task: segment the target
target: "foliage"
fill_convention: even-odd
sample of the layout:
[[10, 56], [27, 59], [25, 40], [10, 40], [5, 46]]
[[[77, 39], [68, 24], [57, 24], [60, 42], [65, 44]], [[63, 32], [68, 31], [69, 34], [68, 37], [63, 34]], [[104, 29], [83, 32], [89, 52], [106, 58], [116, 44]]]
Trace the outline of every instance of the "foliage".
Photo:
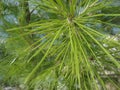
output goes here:
[[[5, 27], [8, 34], [8, 38], [5, 44], [6, 56], [1, 61], [1, 67], [0, 65], [2, 75], [7, 72], [5, 80], [11, 80], [11, 83], [15, 79], [19, 78], [16, 83], [20, 84], [23, 80], [28, 89], [34, 90], [38, 89], [43, 90], [80, 90], [106, 90], [105, 82], [107, 81], [111, 82], [117, 89], [120, 89], [118, 81], [112, 78], [118, 77], [120, 73], [120, 54], [119, 56], [120, 45], [119, 41], [114, 39], [118, 36], [112, 36], [112, 30], [117, 27], [120, 31], [119, 21], [117, 21], [120, 17], [119, 10], [120, 9], [116, 10], [119, 6], [114, 5], [114, 3], [108, 0], [33, 0], [27, 0], [17, 1], [18, 5], [12, 5], [10, 6], [5, 4], [4, 0], [2, 1], [3, 9], [6, 9], [3, 7], [11, 7], [11, 6], [15, 7], [20, 14], [13, 12], [17, 10], [10, 8], [9, 10], [9, 14], [15, 13], [14, 15], [16, 19], [13, 23], [6, 20], [9, 20], [5, 18], [4, 20], [5, 16], [4, 12], [1, 19], [4, 24], [2, 25], [3, 31]], [[8, 13], [7, 9], [2, 11]], [[34, 7], [28, 6], [28, 3]], [[111, 77], [111, 73], [115, 75]], [[110, 76], [108, 75], [110, 71]]]

